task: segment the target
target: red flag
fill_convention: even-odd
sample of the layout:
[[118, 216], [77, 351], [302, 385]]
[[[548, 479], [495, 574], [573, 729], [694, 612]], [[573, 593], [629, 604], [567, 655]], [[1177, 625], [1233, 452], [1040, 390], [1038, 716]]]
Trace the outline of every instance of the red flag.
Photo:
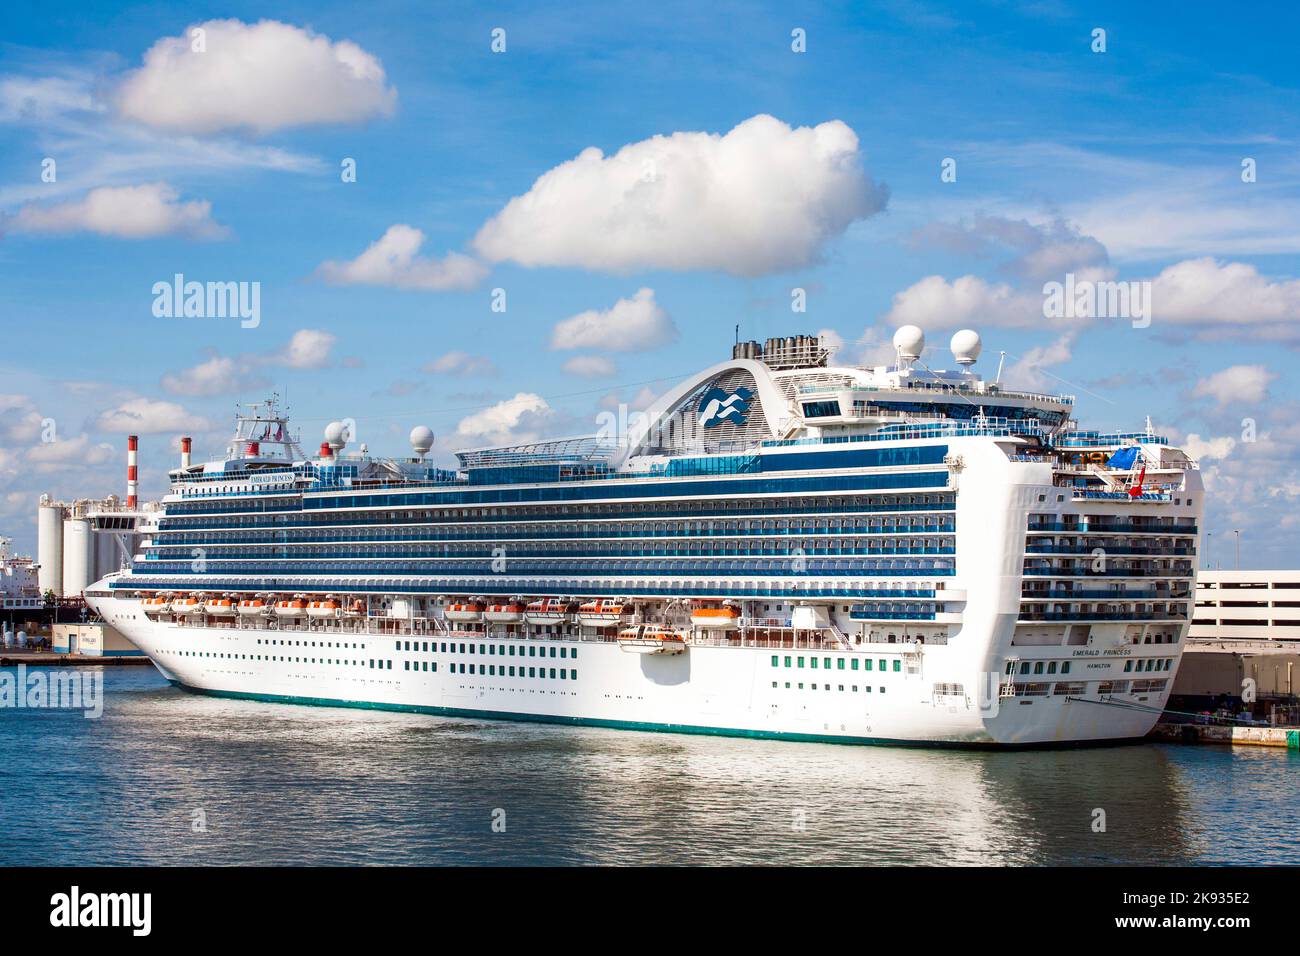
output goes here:
[[1137, 498], [1141, 496], [1143, 492], [1143, 484], [1145, 473], [1145, 464], [1143, 464], [1136, 482], [1128, 491], [1130, 498]]

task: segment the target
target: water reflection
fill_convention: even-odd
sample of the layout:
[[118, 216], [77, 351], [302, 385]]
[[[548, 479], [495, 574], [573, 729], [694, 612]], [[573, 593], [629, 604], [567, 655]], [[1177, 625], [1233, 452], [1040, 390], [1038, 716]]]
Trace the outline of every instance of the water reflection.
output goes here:
[[[166, 687], [152, 671], [109, 668], [105, 718], [94, 722], [61, 712], [0, 711], [0, 861], [7, 863], [394, 863], [1078, 864], [1293, 861], [1297, 852], [1291, 784], [1300, 758], [1280, 752], [1151, 745], [1072, 751], [985, 753], [814, 745], [457, 720], [378, 712], [269, 705], [192, 696]], [[1105, 813], [1105, 831], [1094, 830], [1095, 810]], [[492, 825], [503, 810], [505, 832]]]

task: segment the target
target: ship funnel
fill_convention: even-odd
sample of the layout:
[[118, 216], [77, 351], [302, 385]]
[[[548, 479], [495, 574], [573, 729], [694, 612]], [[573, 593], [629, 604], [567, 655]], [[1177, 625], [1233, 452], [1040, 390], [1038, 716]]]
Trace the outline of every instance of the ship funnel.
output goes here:
[[129, 434], [128, 439], [127, 470], [127, 509], [136, 509], [138, 500], [138, 436]]
[[191, 464], [192, 440], [191, 436], [182, 436], [180, 440], [180, 467], [187, 470]]

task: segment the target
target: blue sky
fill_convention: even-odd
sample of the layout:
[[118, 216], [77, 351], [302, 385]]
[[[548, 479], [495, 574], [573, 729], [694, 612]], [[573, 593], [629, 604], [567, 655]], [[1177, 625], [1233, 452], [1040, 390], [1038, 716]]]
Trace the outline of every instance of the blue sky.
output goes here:
[[[832, 330], [847, 360], [874, 361], [902, 316], [925, 325], [941, 365], [949, 332], [968, 325], [982, 331], [990, 375], [1000, 349], [1019, 384], [1077, 395], [1084, 427], [1140, 427], [1145, 416], [1199, 454], [1211, 491], [1207, 529], [1242, 528], [1244, 566], [1294, 566], [1300, 472], [1293, 364], [1300, 337], [1300, 177], [1294, 39], [1300, 14], [1280, 8], [1263, 18], [1213, 4], [895, 3], [747, 4], [473, 4], [62, 4], [0, 11], [0, 297], [6, 346], [0, 352], [0, 532], [33, 549], [35, 497], [120, 494], [124, 433], [141, 431], [145, 494], [161, 493], [176, 434], [194, 433], [198, 452], [222, 447], [234, 403], [280, 389], [311, 445], [326, 421], [350, 416], [372, 452], [402, 454], [410, 426], [430, 424], [444, 459], [456, 447], [593, 429], [600, 410], [631, 402], [727, 355], [737, 323], [744, 338]], [[1063, 324], [1041, 316], [1042, 284], [1063, 275], [1153, 282], [1151, 326], [1111, 319]], [[192, 280], [260, 282], [261, 322], [153, 316], [153, 285], [180, 272]], [[650, 179], [695, 198], [617, 206], [626, 189], [611, 158], [630, 145], [630, 163], [663, 157]], [[397, 226], [423, 235], [415, 268], [377, 268], [354, 260]], [[172, 49], [197, 25], [209, 30], [203, 59]], [[808, 153], [815, 127], [840, 150], [824, 162]], [[491, 221], [503, 225], [501, 241], [475, 243]], [[807, 312], [791, 313], [791, 289], [807, 290]], [[343, 158], [356, 160], [356, 183], [340, 180]], [[593, 146], [605, 159], [563, 167]], [[956, 159], [956, 182], [940, 179], [943, 159]], [[505, 29], [506, 52], [491, 51], [493, 29]], [[806, 52], [792, 51], [792, 30], [805, 31]], [[44, 159], [55, 159], [57, 180], [42, 181]], [[505, 290], [506, 311], [492, 311], [494, 289]], [[530, 215], [527, 197], [558, 204]], [[1093, 52], [1095, 28], [1105, 29], [1105, 52]]]

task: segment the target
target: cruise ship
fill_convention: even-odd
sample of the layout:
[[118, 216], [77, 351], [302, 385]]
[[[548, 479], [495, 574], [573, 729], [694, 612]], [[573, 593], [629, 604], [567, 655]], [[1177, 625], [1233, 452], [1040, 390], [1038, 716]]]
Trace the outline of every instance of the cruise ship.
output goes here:
[[93, 609], [147, 653], [168, 681], [196, 692], [264, 701], [392, 709], [445, 715], [822, 742], [1008, 747], [1115, 741], [1142, 737], [1159, 717], [1176, 673], [1192, 604], [1203, 489], [1197, 464], [1150, 428], [1120, 434], [1080, 430], [1071, 396], [1013, 390], [976, 372], [981, 337], [967, 329], [952, 336], [953, 371], [928, 367], [922, 330], [908, 325], [894, 335], [895, 361], [870, 368], [837, 363], [819, 338], [808, 334], [735, 344], [731, 357], [684, 380], [638, 415], [605, 424], [593, 435], [457, 452], [455, 469], [431, 465], [432, 432], [416, 427], [409, 458], [387, 459], [349, 450], [347, 428], [332, 422], [318, 451], [304, 454], [276, 402], [237, 415], [235, 437], [221, 460], [192, 463], [187, 438], [168, 494], [147, 522], [131, 567], [97, 581], [85, 594]]

